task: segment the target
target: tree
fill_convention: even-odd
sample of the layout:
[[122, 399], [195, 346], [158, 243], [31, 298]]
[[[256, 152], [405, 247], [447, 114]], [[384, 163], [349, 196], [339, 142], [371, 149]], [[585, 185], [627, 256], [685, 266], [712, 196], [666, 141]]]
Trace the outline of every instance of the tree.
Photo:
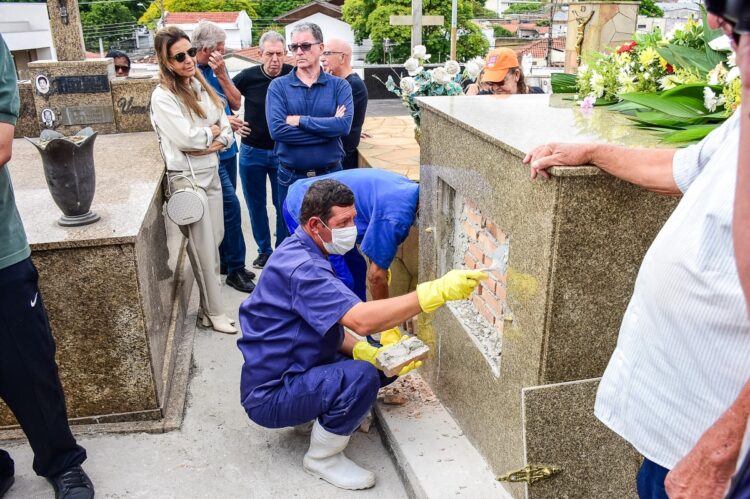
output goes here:
[[512, 37], [514, 36], [512, 32], [505, 28], [501, 26], [494, 26], [493, 29], [493, 36], [496, 38], [501, 38]]
[[638, 13], [647, 17], [664, 17], [664, 11], [652, 0], [641, 0]]
[[[224, 12], [245, 11], [250, 18], [257, 18], [258, 14], [250, 0], [163, 0], [164, 9], [169, 12], [211, 12], [216, 11]], [[157, 20], [161, 17], [160, 4], [161, 0], [157, 0], [151, 3], [151, 4], [143, 15], [138, 19], [138, 23], [144, 25], [154, 28]]]
[[534, 12], [540, 12], [544, 10], [544, 5], [539, 3], [514, 3], [509, 6], [503, 13], [504, 15], [509, 14], [520, 14]]
[[497, 13], [491, 9], [487, 9], [484, 5], [484, 1], [476, 0], [469, 0], [471, 5], [472, 9], [473, 18], [484, 19], [494, 19], [498, 17]]
[[81, 12], [81, 22], [84, 35], [84, 43], [87, 48], [93, 51], [98, 51], [100, 37], [106, 50], [113, 46], [119, 46], [120, 41], [132, 38], [135, 30], [136, 19], [126, 5], [118, 2], [102, 2], [93, 4], [88, 11]]
[[[409, 15], [411, 11], [411, 0], [346, 0], [343, 9], [342, 20], [350, 24], [358, 43], [369, 37], [373, 43], [373, 47], [366, 57], [366, 61], [372, 63], [387, 63], [384, 51], [384, 40], [388, 39], [391, 45], [389, 60], [401, 62], [411, 55], [411, 26], [390, 26], [390, 15]], [[432, 57], [431, 62], [439, 62], [448, 58], [450, 47], [450, 34], [451, 0], [423, 0], [423, 15], [444, 15], [444, 24], [440, 26], [423, 26], [423, 43]], [[471, 0], [458, 0], [458, 26], [457, 57], [461, 62], [476, 56], [484, 56], [490, 45], [477, 25], [471, 21], [473, 13]]]

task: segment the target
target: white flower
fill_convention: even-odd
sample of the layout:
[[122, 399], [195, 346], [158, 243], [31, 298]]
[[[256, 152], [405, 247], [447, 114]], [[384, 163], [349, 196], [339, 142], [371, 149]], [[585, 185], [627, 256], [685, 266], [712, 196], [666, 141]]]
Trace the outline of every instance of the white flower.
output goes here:
[[478, 64], [473, 59], [466, 64], [466, 71], [471, 79], [476, 79], [481, 71], [481, 70]]
[[618, 73], [617, 80], [618, 84], [622, 87], [624, 87], [633, 83], [633, 76], [629, 72], [623, 69]]
[[588, 71], [588, 66], [584, 64], [583, 64], [578, 67], [578, 75], [581, 75]]
[[400, 88], [404, 94], [410, 94], [415, 91], [417, 86], [415, 80], [411, 76], [401, 77], [400, 84]]
[[414, 58], [408, 58], [404, 63], [404, 67], [410, 75], [408, 76], [413, 76], [421, 72], [423, 68], [420, 65], [418, 60]]
[[668, 90], [676, 87], [683, 83], [673, 74], [668, 74], [659, 80], [659, 85], [662, 90]]
[[714, 50], [719, 51], [731, 51], [731, 41], [728, 36], [724, 35], [725, 36], [720, 36], [709, 42], [709, 46]]
[[604, 79], [602, 75], [594, 71], [591, 76], [590, 84], [593, 92], [594, 92], [597, 98], [603, 97], [604, 91]]
[[444, 67], [438, 67], [432, 70], [431, 69], [432, 77], [433, 81], [440, 84], [445, 84], [452, 81], [452, 77], [448, 73]]
[[727, 84], [731, 82], [735, 79], [740, 76], [740, 68], [733, 66], [727, 74], [725, 79], [725, 83]]
[[711, 112], [713, 112], [716, 110], [717, 106], [722, 104], [719, 99], [710, 87], [704, 87], [703, 91], [704, 97], [704, 104], [705, 108]]
[[458, 62], [452, 60], [448, 60], [445, 64], [444, 68], [448, 74], [453, 76], [457, 75], [460, 71], [460, 66]]
[[719, 85], [724, 79], [726, 75], [726, 70], [722, 63], [718, 63], [715, 68], [710, 71], [707, 76], [708, 84], [711, 85]]
[[479, 67], [480, 71], [484, 68], [485, 64], [485, 60], [481, 57], [478, 56], [473, 59], [469, 62], [473, 62]]
[[736, 67], [736, 54], [733, 50], [727, 57], [727, 62], [730, 68]]
[[426, 52], [427, 48], [423, 45], [416, 45], [413, 50], [412, 55], [413, 57], [421, 59], [427, 59], [429, 58]]
[[643, 75], [644, 80], [649, 80], [651, 76], [650, 72], [646, 71]]

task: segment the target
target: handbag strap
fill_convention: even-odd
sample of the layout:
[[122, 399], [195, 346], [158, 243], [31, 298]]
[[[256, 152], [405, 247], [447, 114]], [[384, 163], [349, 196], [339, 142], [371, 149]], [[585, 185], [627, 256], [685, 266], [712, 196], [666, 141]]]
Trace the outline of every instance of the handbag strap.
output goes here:
[[[150, 119], [153, 127], [156, 133], [159, 144], [160, 153], [164, 162], [166, 171], [170, 171], [169, 170], [163, 148], [162, 141], [162, 137], [158, 126], [154, 118], [153, 99], [150, 103]], [[183, 152], [189, 167], [193, 180], [197, 182], [192, 165], [190, 160], [189, 155]], [[168, 184], [168, 194], [171, 195], [171, 191], [170, 187], [172, 179], [169, 179]], [[183, 175], [176, 175], [171, 178], [183, 177], [188, 178]], [[190, 182], [194, 189], [196, 188], [192, 181]]]

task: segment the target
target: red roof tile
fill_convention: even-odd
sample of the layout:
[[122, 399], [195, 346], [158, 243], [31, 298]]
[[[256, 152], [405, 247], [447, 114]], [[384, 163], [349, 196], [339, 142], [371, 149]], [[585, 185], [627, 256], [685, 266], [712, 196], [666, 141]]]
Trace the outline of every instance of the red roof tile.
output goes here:
[[[548, 38], [535, 40], [535, 41], [527, 45], [514, 49], [519, 58], [527, 53], [531, 54], [533, 58], [537, 59], [546, 58], [547, 54]], [[565, 51], [565, 37], [552, 38], [552, 46], [553, 50]]]
[[206, 20], [218, 23], [232, 23], [236, 22], [240, 12], [168, 12], [164, 23], [168, 25], [181, 24], [196, 24], [202, 20]]
[[[256, 46], [257, 47], [250, 47], [245, 49], [232, 51], [231, 53], [245, 57], [260, 62], [261, 60], [260, 48]], [[294, 65], [295, 61], [294, 57], [289, 55], [285, 54], [284, 63]]]

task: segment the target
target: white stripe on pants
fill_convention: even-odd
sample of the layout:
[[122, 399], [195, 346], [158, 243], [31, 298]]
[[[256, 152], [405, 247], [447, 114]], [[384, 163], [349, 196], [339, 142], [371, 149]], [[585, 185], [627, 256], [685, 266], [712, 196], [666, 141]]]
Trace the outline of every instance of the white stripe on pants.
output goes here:
[[[188, 240], [188, 255], [199, 287], [201, 308], [206, 315], [220, 315], [225, 313], [223, 307], [220, 289], [220, 260], [218, 248], [223, 238], [224, 232], [222, 189], [217, 167], [196, 170], [194, 180], [190, 171], [168, 171], [170, 178], [175, 175], [184, 175], [192, 180], [204, 204], [204, 214], [200, 221], [187, 225], [180, 226], [180, 230]], [[171, 187], [173, 191], [189, 185], [188, 181], [183, 178], [177, 178], [172, 182]]]

